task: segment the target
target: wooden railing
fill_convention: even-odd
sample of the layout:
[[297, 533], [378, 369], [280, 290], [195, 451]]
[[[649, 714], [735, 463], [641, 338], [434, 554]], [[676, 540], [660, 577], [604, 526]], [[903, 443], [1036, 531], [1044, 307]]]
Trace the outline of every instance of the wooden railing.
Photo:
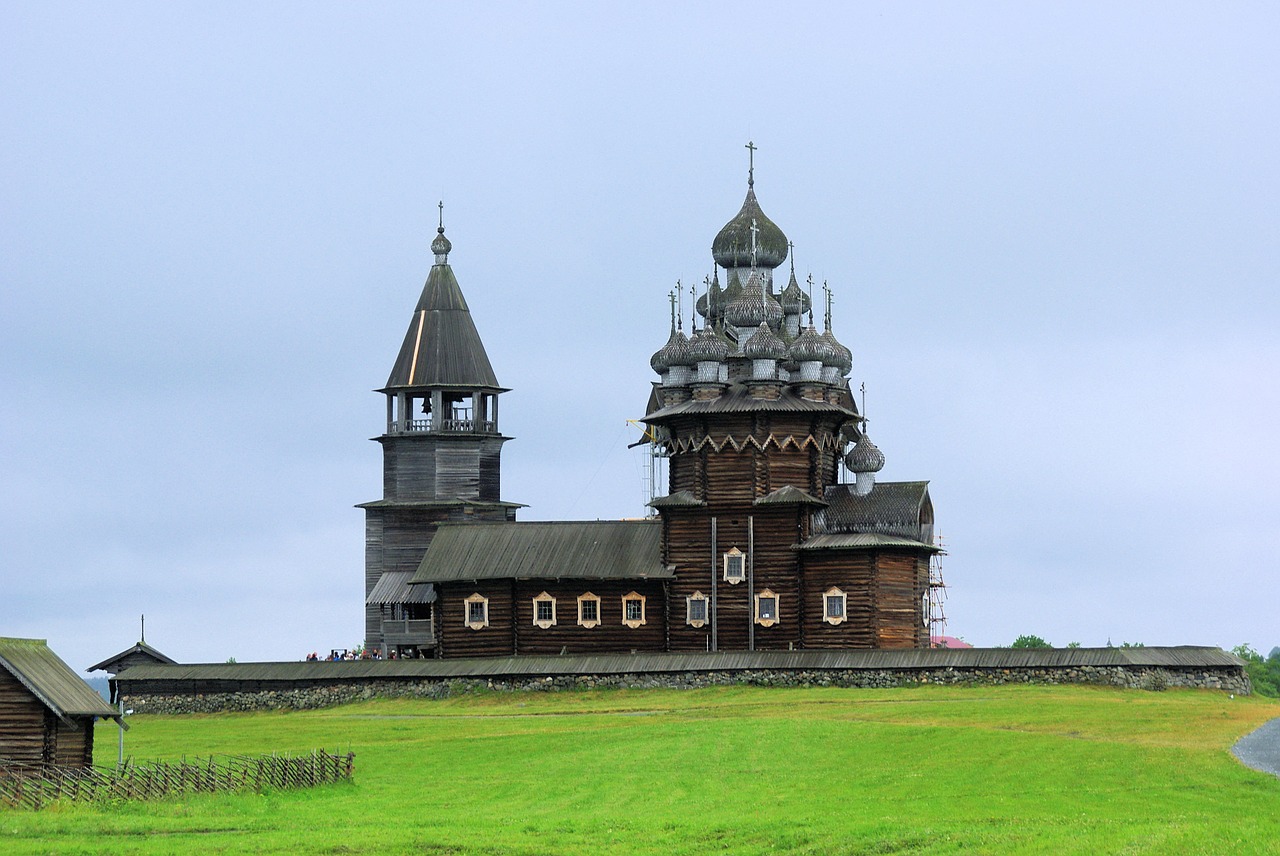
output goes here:
[[434, 634], [433, 619], [383, 619], [382, 624], [382, 633], [385, 643], [393, 645], [425, 645], [434, 643]]
[[436, 431], [450, 433], [496, 433], [496, 423], [491, 420], [459, 419], [445, 419], [437, 421], [428, 418], [408, 420], [404, 423], [392, 422], [389, 426], [388, 433], [407, 433], [430, 432]]

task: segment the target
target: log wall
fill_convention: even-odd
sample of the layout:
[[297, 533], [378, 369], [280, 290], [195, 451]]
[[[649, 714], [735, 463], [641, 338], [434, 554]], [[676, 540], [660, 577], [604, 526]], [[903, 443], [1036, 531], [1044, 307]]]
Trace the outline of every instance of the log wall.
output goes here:
[[46, 760], [45, 749], [46, 736], [45, 719], [47, 709], [33, 694], [6, 670], [0, 669], [0, 760], [27, 763], [39, 763]]
[[[491, 580], [474, 582], [437, 584], [439, 627], [439, 655], [446, 658], [549, 654], [574, 654], [665, 650], [666, 620], [662, 582], [635, 580]], [[489, 626], [477, 630], [465, 625], [466, 599], [475, 592], [489, 599]], [[589, 628], [577, 624], [577, 597], [588, 592], [600, 597], [600, 624]], [[634, 628], [624, 625], [622, 598], [633, 591], [645, 597], [645, 624]], [[556, 599], [556, 624], [543, 628], [534, 623], [534, 598], [544, 592]]]

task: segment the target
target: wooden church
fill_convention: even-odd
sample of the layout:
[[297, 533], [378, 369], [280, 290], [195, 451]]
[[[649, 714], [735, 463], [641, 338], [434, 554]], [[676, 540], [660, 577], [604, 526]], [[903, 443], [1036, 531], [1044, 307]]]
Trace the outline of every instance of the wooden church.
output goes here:
[[464, 657], [532, 654], [928, 647], [933, 512], [926, 482], [878, 482], [886, 458], [870, 439], [848, 383], [853, 355], [832, 333], [829, 299], [821, 333], [815, 325], [812, 300], [791, 272], [785, 287], [775, 288], [775, 275], [791, 248], [783, 231], [765, 215], [755, 195], [752, 164], [742, 207], [711, 242], [716, 271], [700, 298], [687, 336], [673, 306], [669, 339], [650, 359], [656, 374], [644, 420], [657, 451], [668, 460], [669, 490], [651, 503], [656, 520], [516, 523], [517, 504], [501, 500], [498, 400], [502, 392], [452, 269], [442, 221], [432, 247], [435, 259], [386, 386], [386, 431], [377, 440], [383, 447], [384, 497], [366, 504], [366, 645], [399, 656]]

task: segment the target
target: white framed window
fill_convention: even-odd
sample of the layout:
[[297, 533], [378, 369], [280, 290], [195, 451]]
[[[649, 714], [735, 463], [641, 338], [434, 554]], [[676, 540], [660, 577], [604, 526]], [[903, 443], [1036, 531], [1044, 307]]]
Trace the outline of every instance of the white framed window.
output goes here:
[[600, 625], [600, 598], [589, 592], [577, 597], [578, 617], [578, 624], [586, 628], [592, 628]]
[[734, 547], [723, 555], [724, 566], [723, 577], [728, 584], [736, 584], [745, 580], [745, 556], [738, 548]]
[[842, 624], [847, 618], [847, 596], [840, 588], [832, 587], [823, 593], [823, 621], [832, 625]]
[[697, 591], [686, 598], [686, 623], [696, 628], [700, 628], [708, 623], [709, 607], [709, 599], [699, 591]]
[[622, 597], [623, 624], [631, 628], [636, 628], [645, 624], [645, 611], [646, 597], [634, 591]]
[[469, 628], [477, 630], [487, 627], [489, 623], [488, 614], [489, 599], [476, 592], [464, 600], [464, 624]]
[[765, 627], [773, 626], [779, 622], [779, 597], [768, 588], [755, 595], [755, 622]]
[[556, 624], [556, 599], [545, 591], [533, 598], [533, 624], [538, 627], [544, 629], [550, 628]]

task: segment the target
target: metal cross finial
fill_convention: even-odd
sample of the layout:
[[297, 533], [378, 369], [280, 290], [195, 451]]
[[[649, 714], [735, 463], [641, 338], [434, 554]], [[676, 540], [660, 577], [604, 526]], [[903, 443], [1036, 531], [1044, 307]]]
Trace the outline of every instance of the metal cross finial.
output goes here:
[[790, 258], [790, 268], [792, 276], [794, 277], [795, 267], [794, 260], [794, 242], [788, 241], [789, 254]]
[[696, 288], [692, 283], [690, 287], [691, 303], [691, 334], [696, 332]]
[[671, 329], [673, 333], [676, 329], [676, 299], [674, 291], [669, 291], [669, 298], [671, 321]]
[[443, 202], [442, 200], [438, 202], [439, 215], [438, 230], [442, 233], [444, 229], [443, 224]]
[[673, 304], [679, 303], [676, 318], [677, 329], [682, 331], [683, 313], [683, 294], [680, 280], [677, 280], [677, 285], [675, 290], [671, 292]]
[[749, 141], [746, 147], [749, 151], [749, 187], [753, 187], [754, 181], [753, 173], [754, 171], [754, 153], [757, 148], [752, 141]]
[[[860, 389], [862, 400], [862, 414], [864, 425], [865, 427], [866, 417], [866, 387], [865, 382], [860, 383]], [[864, 433], [865, 435], [865, 428]]]
[[825, 300], [824, 327], [828, 332], [831, 328], [831, 316], [832, 294], [831, 290], [828, 285], [825, 279], [823, 285]]
[[750, 228], [751, 238], [751, 263], [753, 270], [757, 265], [757, 252], [758, 248], [757, 241], [757, 237], [760, 230], [756, 219], [752, 217], [752, 223]]
[[807, 277], [809, 304], [809, 324], [812, 328], [814, 324], [813, 301], [812, 297], [813, 287], [813, 278], [811, 272]]

